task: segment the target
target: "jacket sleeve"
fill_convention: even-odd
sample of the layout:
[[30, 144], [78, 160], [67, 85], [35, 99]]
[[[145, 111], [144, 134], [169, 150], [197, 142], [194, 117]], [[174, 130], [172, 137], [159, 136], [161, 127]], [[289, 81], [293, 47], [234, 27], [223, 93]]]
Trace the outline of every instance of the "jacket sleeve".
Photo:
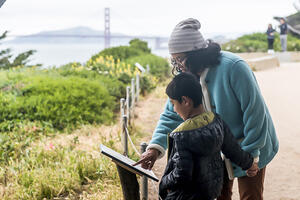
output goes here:
[[260, 154], [260, 148], [264, 147], [267, 135], [267, 117], [266, 106], [254, 75], [247, 63], [241, 60], [235, 63], [231, 71], [230, 78], [230, 83], [237, 98], [240, 103], [241, 108], [243, 115], [244, 130], [243, 131], [244, 138], [241, 144], [242, 149], [246, 151], [251, 153], [253, 157], [258, 157]]
[[253, 158], [249, 152], [243, 151], [231, 132], [228, 126], [223, 122], [224, 137], [222, 147], [222, 153], [233, 162], [244, 170], [245, 170], [249, 169], [252, 165], [253, 161]]
[[173, 105], [168, 98], [165, 108], [163, 112], [160, 116], [160, 118], [154, 131], [153, 134], [152, 138], [148, 147], [146, 148], [154, 148], [160, 151], [161, 153], [159, 157], [162, 158], [165, 153], [166, 148], [167, 150], [167, 135], [173, 131], [177, 126], [183, 122], [179, 115], [176, 114], [173, 109]]
[[162, 177], [160, 185], [160, 190], [164, 191], [168, 189], [173, 190], [180, 187], [185, 186], [191, 183], [192, 178], [193, 166], [193, 159], [192, 154], [187, 148], [180, 144], [180, 141], [175, 139], [174, 147], [172, 148], [178, 149], [177, 150], [174, 154], [171, 159], [174, 161], [174, 166], [172, 171]]

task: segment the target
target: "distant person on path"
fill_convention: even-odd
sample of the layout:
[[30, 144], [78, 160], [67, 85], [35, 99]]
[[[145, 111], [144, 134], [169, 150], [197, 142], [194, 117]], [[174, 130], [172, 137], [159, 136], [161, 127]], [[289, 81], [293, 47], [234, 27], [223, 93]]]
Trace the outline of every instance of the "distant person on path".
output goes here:
[[280, 26], [279, 24], [280, 32], [280, 39], [282, 51], [285, 52], [287, 49], [287, 39], [288, 27], [286, 22], [284, 18], [281, 18], [280, 21]]
[[243, 151], [233, 136], [226, 124], [221, 120], [219, 116], [205, 110], [202, 104], [202, 91], [200, 83], [193, 74], [183, 72], [173, 78], [167, 87], [166, 92], [176, 113], [185, 121], [169, 134], [168, 141], [168, 162], [160, 183], [159, 190], [160, 198], [170, 200], [180, 199], [185, 200], [212, 200], [218, 197], [221, 193], [223, 181], [223, 164], [220, 152], [221, 150], [227, 157], [247, 171], [247, 176], [255, 176], [258, 171], [258, 167], [250, 153]]
[[[174, 72], [190, 72], [197, 76], [202, 87], [203, 97], [203, 104], [206, 111], [211, 111], [218, 114], [222, 120], [226, 123], [234, 136], [239, 142], [242, 149], [250, 153], [261, 170], [253, 177], [247, 177], [245, 171], [233, 164], [234, 174], [238, 178], [240, 199], [244, 200], [248, 199], [263, 200], [263, 189], [266, 166], [274, 157], [278, 151], [279, 146], [276, 134], [270, 114], [261, 94], [258, 84], [253, 73], [247, 63], [234, 54], [221, 50], [220, 46], [216, 43], [205, 40], [199, 30], [201, 26], [199, 21], [195, 19], [190, 18], [180, 22], [174, 29], [170, 37], [168, 45]], [[167, 145], [167, 137], [177, 126], [183, 122], [182, 118], [174, 112], [174, 107], [168, 98], [165, 109], [161, 115], [146, 152], [142, 154], [140, 162], [143, 168], [151, 169], [157, 159], [164, 156]], [[218, 200], [225, 199], [230, 200], [232, 195], [232, 190], [233, 182], [225, 174], [222, 193]]]
[[268, 28], [266, 32], [268, 41], [268, 53], [274, 53], [273, 45], [274, 41], [275, 33], [275, 28], [274, 30], [271, 23], [270, 25], [269, 23]]

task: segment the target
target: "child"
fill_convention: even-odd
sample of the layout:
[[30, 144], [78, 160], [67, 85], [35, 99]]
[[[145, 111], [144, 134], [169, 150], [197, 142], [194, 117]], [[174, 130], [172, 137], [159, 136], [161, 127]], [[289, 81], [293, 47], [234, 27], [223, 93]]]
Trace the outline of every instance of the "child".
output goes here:
[[175, 199], [178, 200], [211, 200], [217, 198], [220, 194], [222, 188], [223, 180], [224, 167], [221, 156], [221, 152], [228, 158], [244, 170], [251, 169], [247, 171], [248, 176], [256, 175], [258, 168], [254, 164], [252, 156], [248, 153], [242, 150], [234, 138], [229, 129], [219, 116], [211, 112], [205, 112], [202, 103], [202, 92], [200, 83], [194, 75], [187, 73], [180, 73], [171, 81], [167, 87], [166, 92], [170, 99], [174, 107], [174, 111], [185, 121], [169, 134], [168, 141], [168, 162], [159, 186], [159, 193], [161, 198], [167, 200]]

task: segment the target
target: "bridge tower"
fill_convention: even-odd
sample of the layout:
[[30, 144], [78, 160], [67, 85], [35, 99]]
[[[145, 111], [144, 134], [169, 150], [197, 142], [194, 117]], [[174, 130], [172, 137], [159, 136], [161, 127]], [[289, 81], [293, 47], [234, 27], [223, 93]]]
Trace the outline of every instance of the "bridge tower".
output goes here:
[[105, 20], [104, 25], [105, 26], [104, 29], [104, 48], [109, 48], [110, 46], [110, 37], [111, 39], [110, 34], [110, 8], [105, 8], [104, 17]]

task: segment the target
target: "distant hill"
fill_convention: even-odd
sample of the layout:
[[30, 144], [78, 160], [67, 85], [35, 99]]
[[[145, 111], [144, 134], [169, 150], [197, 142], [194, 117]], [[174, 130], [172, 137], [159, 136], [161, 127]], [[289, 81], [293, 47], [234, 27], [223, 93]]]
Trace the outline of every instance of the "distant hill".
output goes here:
[[[104, 31], [96, 30], [88, 27], [80, 26], [77, 27], [66, 29], [50, 31], [44, 31], [34, 34], [24, 36], [20, 36], [10, 40], [5, 41], [6, 44], [75, 44], [73, 43], [80, 44], [104, 44]], [[243, 35], [240, 33], [226, 33], [225, 35], [221, 33], [210, 33], [205, 36], [205, 38], [209, 38], [221, 44], [228, 42], [229, 40], [237, 38], [238, 35]], [[123, 45], [128, 44], [129, 41], [135, 37], [131, 36], [120, 33], [111, 33], [112, 38], [111, 39], [111, 46], [117, 46], [123, 44]], [[143, 40], [147, 41], [150, 47], [155, 47], [155, 36], [149, 37], [145, 36], [137, 37]], [[161, 48], [167, 48], [166, 44], [162, 44]], [[163, 38], [167, 42], [168, 38], [164, 37], [160, 37]], [[123, 38], [117, 38], [121, 36]]]
[[[87, 27], [79, 26], [81, 27], [76, 27], [68, 29], [59, 30], [51, 31], [45, 31], [35, 34], [17, 37], [14, 39], [7, 41], [7, 43], [61, 43], [103, 43], [104, 41], [103, 37], [104, 33], [104, 31], [95, 30], [88, 27]], [[112, 36], [126, 36], [126, 35], [118, 33], [111, 33]]]

